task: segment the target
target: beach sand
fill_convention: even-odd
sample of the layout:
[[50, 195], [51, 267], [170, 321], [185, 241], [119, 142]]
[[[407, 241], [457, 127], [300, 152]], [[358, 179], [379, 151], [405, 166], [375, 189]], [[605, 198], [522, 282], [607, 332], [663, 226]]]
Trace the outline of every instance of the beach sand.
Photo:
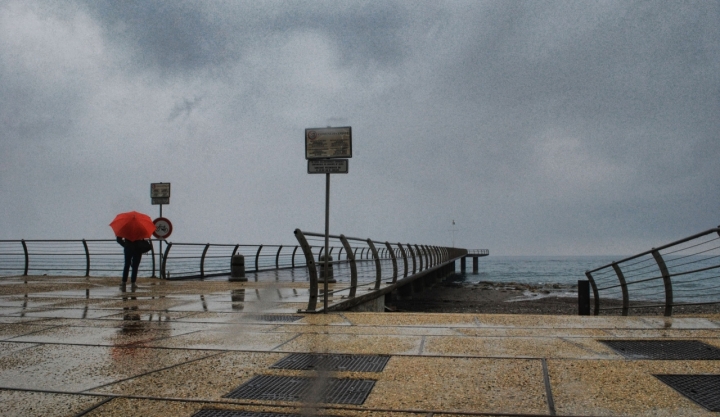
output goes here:
[[[577, 286], [555, 284], [535, 285], [516, 283], [502, 283], [483, 281], [476, 283], [461, 282], [450, 279], [420, 293], [414, 293], [411, 297], [394, 299], [386, 305], [389, 310], [401, 312], [466, 313], [524, 314], [578, 315]], [[705, 313], [720, 313], [720, 304], [697, 306], [674, 306], [673, 315]], [[622, 300], [601, 300], [601, 315], [621, 315]], [[633, 308], [629, 311], [631, 315], [663, 315], [664, 308]], [[609, 307], [618, 309], [604, 310]], [[630, 304], [634, 307], [639, 304]]]

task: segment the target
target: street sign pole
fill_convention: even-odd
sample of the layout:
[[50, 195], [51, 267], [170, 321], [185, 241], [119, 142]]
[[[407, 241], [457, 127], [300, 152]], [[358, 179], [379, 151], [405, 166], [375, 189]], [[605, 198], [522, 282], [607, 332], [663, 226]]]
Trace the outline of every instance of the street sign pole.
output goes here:
[[[163, 240], [161, 238], [159, 241], [159, 254], [158, 252], [159, 266], [160, 270], [162, 270], [162, 263], [163, 259], [162, 244]], [[163, 218], [162, 211], [162, 204], [160, 204], [159, 207], [159, 217]], [[165, 278], [163, 277], [161, 276], [161, 278]]]
[[330, 190], [330, 173], [326, 173], [326, 188], [325, 211], [325, 245], [324, 252], [325, 256], [324, 269], [324, 283], [323, 288], [324, 292], [324, 296], [323, 300], [324, 304], [324, 308], [323, 313], [327, 315], [328, 303], [328, 299], [329, 261], [328, 251], [329, 247], [329, 212]]
[[352, 130], [350, 126], [333, 128], [328, 126], [327, 128], [313, 128], [305, 129], [305, 157], [308, 162], [308, 174], [326, 174], [325, 227], [325, 235], [324, 254], [325, 254], [323, 279], [323, 313], [328, 314], [328, 289], [330, 259], [329, 252], [329, 222], [330, 188], [330, 174], [348, 173], [348, 159], [338, 159], [340, 158], [352, 158]]

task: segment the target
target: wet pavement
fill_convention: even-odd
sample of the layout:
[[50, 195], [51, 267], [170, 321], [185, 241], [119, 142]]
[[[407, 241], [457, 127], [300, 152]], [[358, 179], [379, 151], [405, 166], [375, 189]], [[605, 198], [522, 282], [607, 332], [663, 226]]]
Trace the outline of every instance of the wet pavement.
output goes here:
[[[656, 375], [719, 375], [719, 360], [653, 360], [628, 357], [611, 349], [605, 341], [621, 340], [664, 341], [700, 341], [711, 350], [720, 347], [720, 316], [688, 317], [605, 317], [343, 312], [324, 315], [301, 313], [307, 298], [307, 282], [303, 270], [293, 272], [258, 274], [246, 282], [229, 282], [223, 277], [207, 281], [167, 281], [140, 278], [137, 289], [122, 291], [117, 278], [27, 277], [3, 278], [0, 287], [0, 416], [194, 416], [204, 410], [226, 410], [225, 416], [252, 416], [240, 412], [345, 416], [557, 415], [599, 416], [694, 416], [717, 415], [662, 382]], [[266, 393], [258, 399], [226, 397], [229, 393], [257, 376], [285, 376], [296, 386], [307, 376], [322, 389], [337, 380], [370, 381], [371, 389], [355, 403], [310, 396], [291, 397]], [[296, 370], [276, 368], [272, 365], [294, 353], [349, 355], [380, 355], [388, 360], [381, 372], [352, 371], [348, 368]]]

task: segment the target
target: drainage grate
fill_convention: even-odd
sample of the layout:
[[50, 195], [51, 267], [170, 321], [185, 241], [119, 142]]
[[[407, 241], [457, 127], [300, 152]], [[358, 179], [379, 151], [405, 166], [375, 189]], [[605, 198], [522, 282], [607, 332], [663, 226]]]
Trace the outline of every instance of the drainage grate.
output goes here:
[[660, 380], [693, 401], [710, 411], [716, 412], [720, 411], [720, 375], [654, 375]]
[[298, 414], [287, 414], [263, 412], [237, 411], [226, 410], [216, 409], [203, 409], [198, 412], [191, 417], [303, 417]]
[[317, 354], [295, 353], [290, 355], [271, 366], [270, 368], [300, 370], [348, 371], [357, 372], [382, 372], [390, 357], [377, 355], [321, 354]]
[[623, 356], [629, 359], [672, 360], [720, 360], [720, 349], [695, 340], [686, 341], [684, 340], [599, 340]]
[[345, 379], [330, 378], [324, 379], [316, 378], [261, 375], [253, 378], [233, 391], [225, 395], [224, 398], [282, 401], [292, 401], [317, 402], [343, 404], [363, 404], [375, 384], [375, 380]]
[[244, 317], [249, 320], [259, 321], [276, 322], [294, 322], [305, 317], [301, 315], [275, 314], [252, 314], [250, 315], [245, 315]]

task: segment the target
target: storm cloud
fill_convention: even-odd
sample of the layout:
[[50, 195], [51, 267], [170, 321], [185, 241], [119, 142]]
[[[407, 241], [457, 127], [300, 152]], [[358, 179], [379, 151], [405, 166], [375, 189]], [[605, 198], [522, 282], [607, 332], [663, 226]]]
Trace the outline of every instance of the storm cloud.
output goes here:
[[308, 127], [353, 126], [353, 152], [349, 174], [331, 176], [331, 232], [393, 241], [451, 245], [452, 219], [456, 222], [455, 246], [490, 249], [494, 255], [621, 255], [639, 252], [720, 224], [720, 1], [683, 2], [320, 2], [66, 1], [0, 1], [0, 239], [39, 238], [112, 238], [109, 223], [117, 212], [135, 210], [158, 214], [149, 197], [150, 182], [172, 182], [172, 198], [162, 213], [174, 222], [172, 241], [187, 242], [292, 244], [294, 228], [321, 232], [324, 228], [324, 175], [306, 175], [303, 132]]

